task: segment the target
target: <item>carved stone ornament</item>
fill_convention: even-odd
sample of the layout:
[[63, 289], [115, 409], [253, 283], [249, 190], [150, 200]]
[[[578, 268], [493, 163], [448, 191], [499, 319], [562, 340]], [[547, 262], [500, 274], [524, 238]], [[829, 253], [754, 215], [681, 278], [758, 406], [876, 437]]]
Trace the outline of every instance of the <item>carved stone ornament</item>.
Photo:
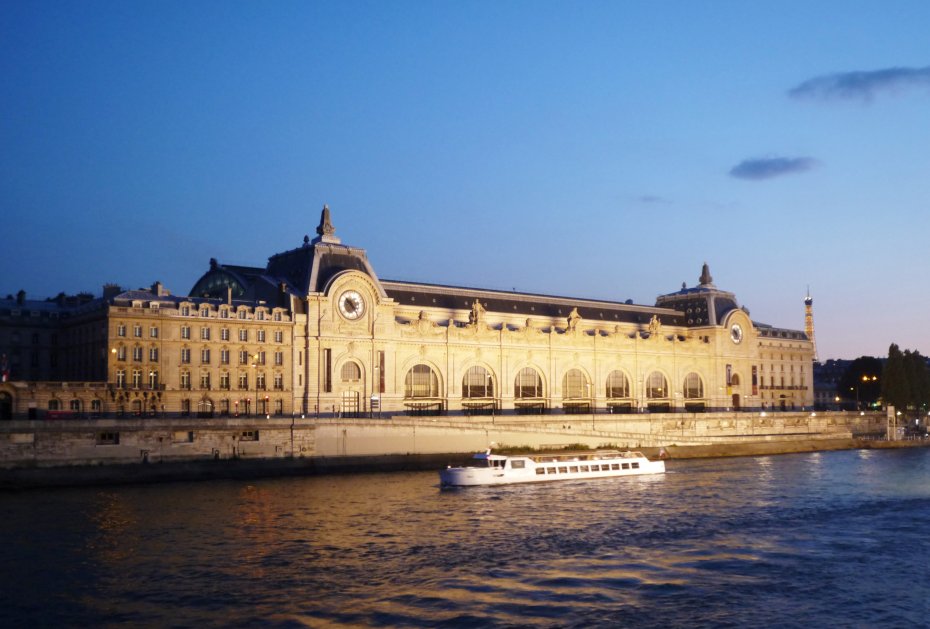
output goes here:
[[444, 334], [444, 330], [435, 322], [430, 320], [426, 312], [421, 310], [417, 319], [405, 324], [401, 329], [404, 336], [438, 336]]
[[542, 331], [536, 328], [532, 325], [532, 321], [528, 317], [525, 327], [521, 330], [525, 337], [532, 337], [541, 335]]

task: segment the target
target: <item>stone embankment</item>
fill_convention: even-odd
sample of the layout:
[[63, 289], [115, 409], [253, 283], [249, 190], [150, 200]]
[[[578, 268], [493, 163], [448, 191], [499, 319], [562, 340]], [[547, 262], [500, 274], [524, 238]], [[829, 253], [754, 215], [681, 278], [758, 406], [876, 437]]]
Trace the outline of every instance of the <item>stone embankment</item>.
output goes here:
[[884, 414], [806, 413], [736, 413], [621, 415], [563, 415], [362, 419], [240, 418], [170, 418], [20, 421], [0, 422], [0, 487], [122, 483], [388, 470], [433, 469], [465, 461], [474, 452], [493, 446], [559, 450], [567, 446], [595, 448], [635, 448], [657, 457], [661, 448], [670, 459], [730, 456], [745, 456], [870, 447], [909, 446], [915, 443], [876, 440], [886, 429]]

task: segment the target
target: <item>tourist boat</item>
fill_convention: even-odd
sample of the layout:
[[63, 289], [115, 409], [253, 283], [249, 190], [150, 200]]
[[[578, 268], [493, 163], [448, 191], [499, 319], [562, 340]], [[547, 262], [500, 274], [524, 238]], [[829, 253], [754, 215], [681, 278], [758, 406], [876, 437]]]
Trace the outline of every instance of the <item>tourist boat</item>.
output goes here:
[[449, 467], [439, 472], [441, 485], [451, 487], [490, 485], [615, 477], [622, 476], [665, 473], [665, 464], [663, 460], [652, 461], [640, 452], [632, 451], [603, 450], [552, 454], [510, 455], [492, 454], [490, 449], [486, 452], [474, 454], [475, 466]]

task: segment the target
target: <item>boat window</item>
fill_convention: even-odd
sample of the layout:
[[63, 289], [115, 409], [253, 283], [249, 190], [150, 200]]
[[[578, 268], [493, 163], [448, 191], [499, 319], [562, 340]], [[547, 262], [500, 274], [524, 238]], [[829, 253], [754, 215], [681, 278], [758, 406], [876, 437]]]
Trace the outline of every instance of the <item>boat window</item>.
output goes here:
[[547, 469], [547, 473], [550, 474], [555, 474], [557, 471], [555, 467], [548, 467]]
[[514, 460], [510, 462], [511, 464], [511, 468], [516, 469], [524, 469], [525, 467], [525, 461], [521, 460]]
[[628, 463], [623, 463], [622, 465], [622, 469], [629, 469], [630, 464]]
[[634, 469], [638, 469], [640, 466], [639, 462], [633, 462], [632, 464], [632, 468]]
[[535, 470], [537, 475], [541, 475], [545, 474], [545, 468], [540, 467]]
[[[580, 466], [580, 471], [583, 472], [590, 472], [588, 471], [592, 468], [588, 468], [590, 467], [585, 465], [586, 466]], [[594, 471], [597, 471], [597, 466], [593, 466]]]
[[611, 465], [611, 469], [614, 470], [619, 470], [620, 468], [620, 464], [615, 463]]
[[566, 473], [568, 472], [568, 468], [566, 467], [559, 467], [558, 469], [559, 473]]
[[579, 470], [580, 469], [576, 466], [571, 466], [570, 468], [570, 472], [575, 473], [577, 473]]

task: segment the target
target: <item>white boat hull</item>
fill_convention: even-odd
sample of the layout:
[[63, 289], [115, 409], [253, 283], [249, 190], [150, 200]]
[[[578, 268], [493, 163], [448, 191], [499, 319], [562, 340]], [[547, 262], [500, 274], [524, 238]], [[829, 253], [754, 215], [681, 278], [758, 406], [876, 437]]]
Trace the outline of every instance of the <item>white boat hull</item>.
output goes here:
[[483, 462], [483, 466], [450, 467], [439, 472], [442, 486], [459, 487], [590, 479], [665, 473], [665, 464], [663, 460], [651, 461], [639, 453], [615, 453], [611, 452], [575, 455], [544, 455], [528, 457], [481, 454], [475, 456]]

